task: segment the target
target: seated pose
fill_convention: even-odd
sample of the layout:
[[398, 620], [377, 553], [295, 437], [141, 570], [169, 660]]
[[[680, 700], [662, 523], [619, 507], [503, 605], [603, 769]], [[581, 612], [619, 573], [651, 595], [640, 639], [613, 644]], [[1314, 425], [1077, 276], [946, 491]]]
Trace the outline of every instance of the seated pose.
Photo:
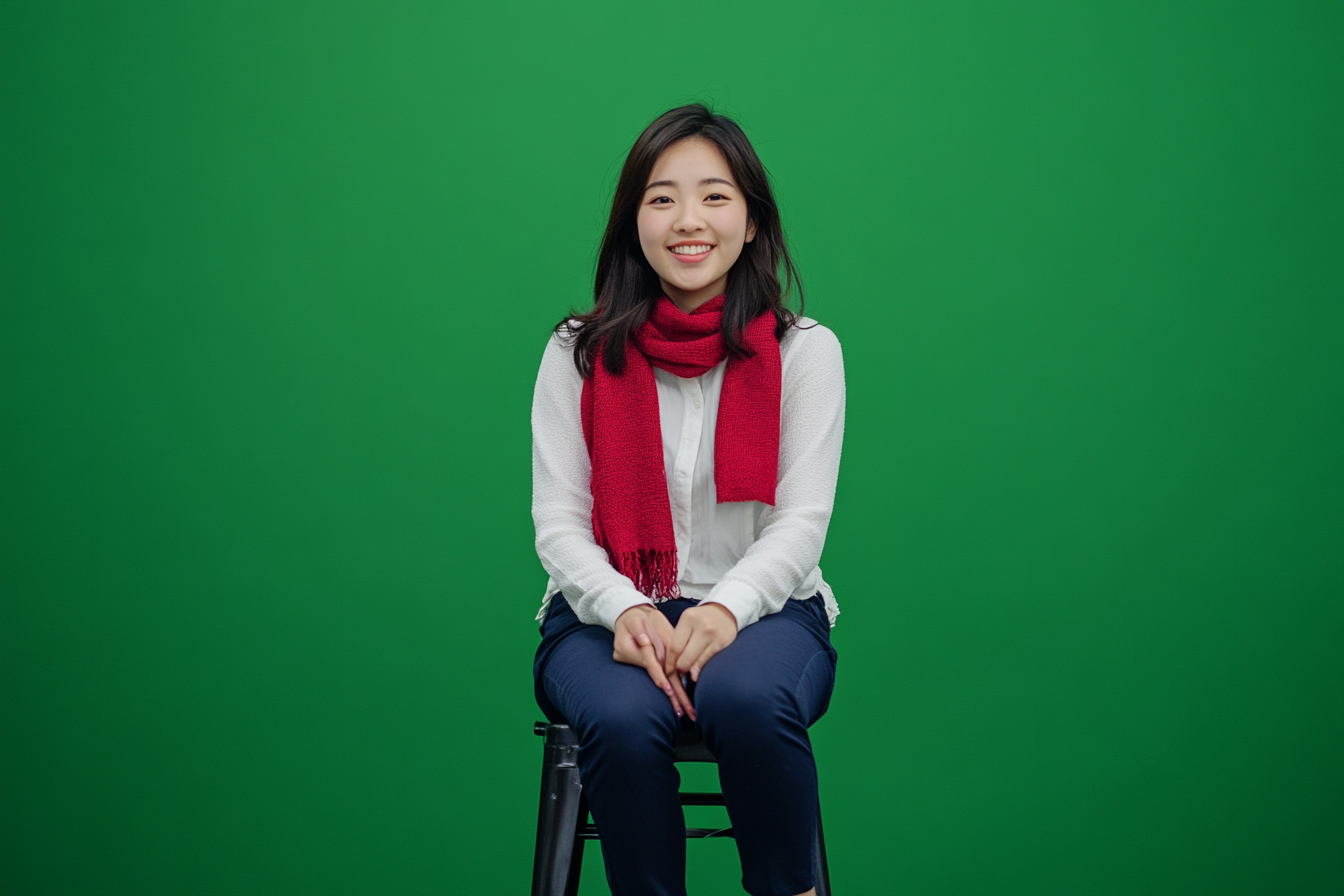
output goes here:
[[685, 838], [673, 749], [679, 726], [695, 724], [715, 757], [742, 864], [744, 889], [753, 896], [798, 896], [815, 888], [811, 846], [818, 818], [817, 778], [807, 729], [827, 710], [837, 658], [828, 634], [839, 610], [818, 566], [833, 505], [843, 432], [844, 384], [841, 348], [831, 331], [786, 309], [785, 296], [799, 283], [765, 169], [737, 123], [698, 104], [671, 110], [653, 121], [635, 142], [621, 171], [597, 264], [594, 309], [559, 323], [543, 354], [533, 403], [533, 513], [539, 557], [549, 577], [534, 668], [537, 701], [550, 721], [572, 725], [578, 737], [580, 777], [600, 836], [610, 889], [618, 896], [685, 896]]

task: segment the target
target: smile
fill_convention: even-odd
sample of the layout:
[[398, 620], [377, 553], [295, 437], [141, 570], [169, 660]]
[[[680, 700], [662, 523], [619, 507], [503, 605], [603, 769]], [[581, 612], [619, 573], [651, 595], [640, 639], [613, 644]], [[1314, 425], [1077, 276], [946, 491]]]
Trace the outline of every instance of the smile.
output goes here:
[[708, 256], [714, 247], [710, 244], [681, 244], [667, 248], [681, 261], [688, 262], [697, 262]]

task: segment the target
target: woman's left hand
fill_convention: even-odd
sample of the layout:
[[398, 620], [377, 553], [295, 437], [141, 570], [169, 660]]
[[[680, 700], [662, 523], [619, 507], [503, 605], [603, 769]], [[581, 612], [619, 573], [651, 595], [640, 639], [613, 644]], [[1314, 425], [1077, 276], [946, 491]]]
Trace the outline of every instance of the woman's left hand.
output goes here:
[[700, 673], [709, 659], [735, 641], [738, 629], [737, 620], [731, 611], [721, 604], [707, 602], [686, 610], [681, 614], [670, 641], [666, 646], [665, 670], [668, 675], [689, 673], [693, 681], [697, 681]]

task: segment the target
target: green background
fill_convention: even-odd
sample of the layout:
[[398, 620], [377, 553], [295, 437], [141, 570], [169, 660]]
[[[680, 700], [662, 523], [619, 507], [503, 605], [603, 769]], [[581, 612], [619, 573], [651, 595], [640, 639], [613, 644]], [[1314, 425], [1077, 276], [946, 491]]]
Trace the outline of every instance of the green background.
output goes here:
[[[531, 546], [528, 405], [549, 326], [586, 298], [607, 201], [624, 154], [646, 122], [672, 104], [704, 98], [740, 119], [774, 176], [814, 315], [843, 341], [849, 382], [848, 430], [837, 505], [823, 566], [841, 601], [839, 685], [829, 715], [814, 729], [834, 886], [840, 894], [1339, 894], [1344, 873], [1344, 3], [459, 4], [19, 2], [0, 3], [0, 675], [0, 890], [7, 894], [223, 894], [524, 893], [529, 881], [541, 745], [530, 735], [532, 618], [546, 580]], [[739, 892], [732, 844], [692, 844], [693, 893]], [[606, 892], [594, 853], [583, 892]]]

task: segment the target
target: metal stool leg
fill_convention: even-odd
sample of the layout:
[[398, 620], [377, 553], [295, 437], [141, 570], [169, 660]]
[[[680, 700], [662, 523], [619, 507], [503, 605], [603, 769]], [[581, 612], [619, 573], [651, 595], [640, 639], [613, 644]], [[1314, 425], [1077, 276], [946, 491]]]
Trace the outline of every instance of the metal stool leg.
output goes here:
[[[551, 724], [545, 728], [546, 740], [543, 757], [542, 777], [532, 891], [532, 896], [566, 896], [576, 844], [575, 837], [580, 805], [582, 801], [577, 760], [578, 740], [568, 725]], [[576, 846], [581, 849], [582, 840]]]
[[831, 896], [828, 867], [825, 848], [820, 809], [818, 811], [816, 832], [813, 847], [813, 859], [816, 881], [816, 896]]
[[[534, 726], [534, 733], [546, 735], [532, 889], [532, 896], [577, 896], [586, 839], [597, 839], [595, 830], [588, 824], [588, 805], [582, 790], [577, 763], [578, 738], [568, 725], [539, 723]], [[817, 825], [812, 850], [817, 896], [831, 896], [831, 892], [820, 810], [818, 808]], [[715, 762], [711, 753], [696, 739], [695, 743], [678, 743], [676, 761]], [[681, 793], [682, 805], [723, 805], [723, 796], [718, 793]], [[687, 837], [734, 836], [731, 828], [720, 830], [687, 828]]]

